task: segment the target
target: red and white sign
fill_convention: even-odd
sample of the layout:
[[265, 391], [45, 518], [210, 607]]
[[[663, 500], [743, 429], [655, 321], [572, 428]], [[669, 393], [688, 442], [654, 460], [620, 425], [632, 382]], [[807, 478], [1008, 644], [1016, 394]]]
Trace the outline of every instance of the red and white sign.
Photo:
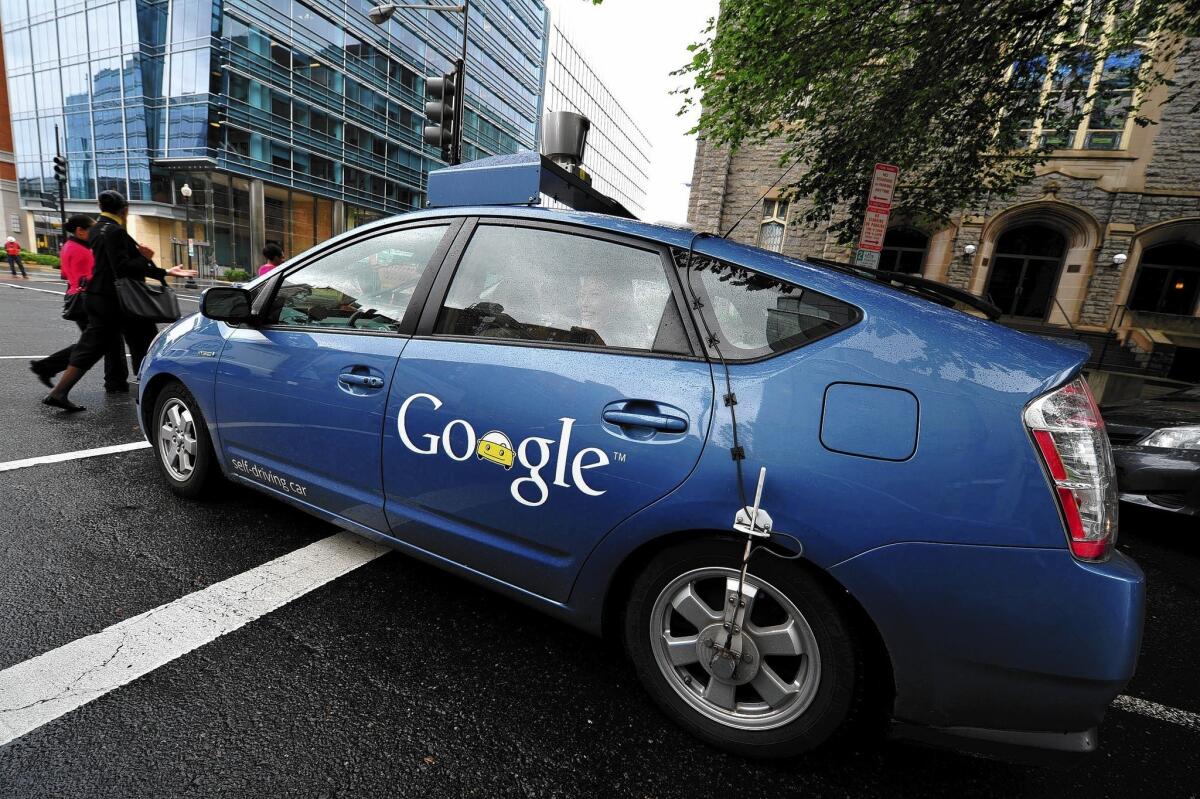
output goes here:
[[886, 235], [892, 202], [898, 177], [898, 167], [889, 164], [877, 163], [875, 169], [868, 197], [868, 206], [865, 214], [855, 259], [857, 265], [874, 267], [878, 265], [879, 255]]
[[890, 211], [898, 176], [898, 167], [888, 164], [876, 163], [868, 199], [868, 206], [879, 210]]
[[864, 216], [864, 220], [858, 248], [873, 251], [881, 251], [887, 230], [889, 215], [888, 210], [879, 210], [869, 207]]

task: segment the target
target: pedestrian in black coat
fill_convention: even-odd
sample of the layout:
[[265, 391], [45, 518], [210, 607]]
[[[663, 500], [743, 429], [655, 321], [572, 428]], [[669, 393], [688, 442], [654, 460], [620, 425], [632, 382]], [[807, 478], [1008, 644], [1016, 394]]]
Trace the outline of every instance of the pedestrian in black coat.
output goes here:
[[92, 277], [86, 289], [85, 304], [89, 323], [72, 351], [70, 364], [42, 403], [71, 412], [83, 411], [84, 407], [71, 402], [68, 395], [75, 383], [123, 337], [130, 351], [134, 375], [139, 371], [141, 362], [157, 332], [154, 323], [129, 316], [123, 312], [117, 297], [115, 282], [116, 278], [147, 279], [162, 279], [169, 275], [189, 277], [197, 273], [179, 266], [164, 271], [153, 263], [154, 250], [137, 243], [124, 228], [129, 204], [119, 192], [109, 190], [99, 195], [100, 218], [88, 233], [95, 264]]
[[[67, 220], [66, 227], [69, 237], [60, 251], [60, 274], [67, 283], [66, 297], [77, 297], [81, 303], [86, 299], [85, 289], [93, 274], [94, 260], [88, 241], [90, 229], [94, 224], [94, 220], [83, 214], [73, 216]], [[128, 392], [128, 373], [123, 342], [119, 338], [104, 357], [104, 386], [109, 393]], [[73, 344], [48, 356], [31, 362], [30, 367], [34, 374], [48, 387], [53, 388], [53, 379], [69, 365]], [[73, 319], [78, 326], [81, 333], [87, 328], [86, 316]]]

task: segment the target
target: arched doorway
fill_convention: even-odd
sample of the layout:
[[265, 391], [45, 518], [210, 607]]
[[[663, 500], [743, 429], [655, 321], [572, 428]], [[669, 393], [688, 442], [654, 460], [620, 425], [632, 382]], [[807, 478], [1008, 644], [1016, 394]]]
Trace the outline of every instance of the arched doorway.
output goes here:
[[999, 307], [1004, 315], [1041, 320], [1045, 319], [1050, 309], [1066, 249], [1066, 241], [1062, 234], [1046, 226], [1033, 224], [1012, 228], [1001, 235], [996, 245], [986, 292], [992, 302]]
[[1186, 241], [1170, 241], [1146, 249], [1141, 256], [1136, 279], [1129, 296], [1128, 307], [1132, 310], [1191, 316], [1195, 313], [1200, 295], [1200, 246]]
[[886, 233], [880, 257], [878, 270], [915, 274], [921, 274], [930, 239], [926, 234], [911, 226], [899, 226], [889, 229]]

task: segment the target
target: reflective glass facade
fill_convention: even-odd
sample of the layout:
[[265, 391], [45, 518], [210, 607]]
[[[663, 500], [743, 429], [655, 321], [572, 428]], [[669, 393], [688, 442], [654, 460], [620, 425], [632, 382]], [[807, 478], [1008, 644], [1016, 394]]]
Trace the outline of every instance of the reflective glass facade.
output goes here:
[[[423, 206], [428, 171], [441, 165], [437, 151], [421, 143], [425, 76], [449, 71], [461, 45], [462, 14], [401, 9], [385, 26], [372, 26], [366, 15], [374, 0], [85, 0], [60, 0], [0, 0], [22, 202], [28, 209], [40, 208], [40, 193], [53, 191], [54, 124], [59, 124], [70, 167], [69, 199], [83, 210], [101, 189], [116, 188], [137, 204], [133, 212], [172, 221], [171, 239], [183, 243], [181, 187], [185, 181], [193, 190], [190, 213], [203, 258], [220, 265], [252, 266], [262, 241], [276, 240], [291, 254], [344, 228], [378, 216]], [[542, 0], [474, 0], [470, 16], [464, 158], [536, 148], [546, 41], [546, 13]]]
[[649, 179], [651, 142], [626, 110], [592, 68], [559, 22], [554, 21], [549, 41], [545, 111], [572, 111], [586, 116], [592, 122], [584, 163], [597, 189], [618, 200], [637, 215], [643, 214]]

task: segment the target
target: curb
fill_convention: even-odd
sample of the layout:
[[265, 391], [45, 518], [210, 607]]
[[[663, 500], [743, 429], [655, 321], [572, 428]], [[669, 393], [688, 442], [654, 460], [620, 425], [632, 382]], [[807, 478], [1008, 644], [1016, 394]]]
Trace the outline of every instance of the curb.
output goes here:
[[[216, 286], [223, 286], [240, 285], [245, 282], [226, 281], [201, 278], [194, 278], [195, 287], [186, 286], [186, 278], [169, 277], [168, 281], [172, 288], [195, 288], [204, 289]], [[47, 265], [27, 263], [25, 267], [26, 273], [32, 276], [36, 275], [42, 277], [49, 276], [59, 280], [59, 268]]]

